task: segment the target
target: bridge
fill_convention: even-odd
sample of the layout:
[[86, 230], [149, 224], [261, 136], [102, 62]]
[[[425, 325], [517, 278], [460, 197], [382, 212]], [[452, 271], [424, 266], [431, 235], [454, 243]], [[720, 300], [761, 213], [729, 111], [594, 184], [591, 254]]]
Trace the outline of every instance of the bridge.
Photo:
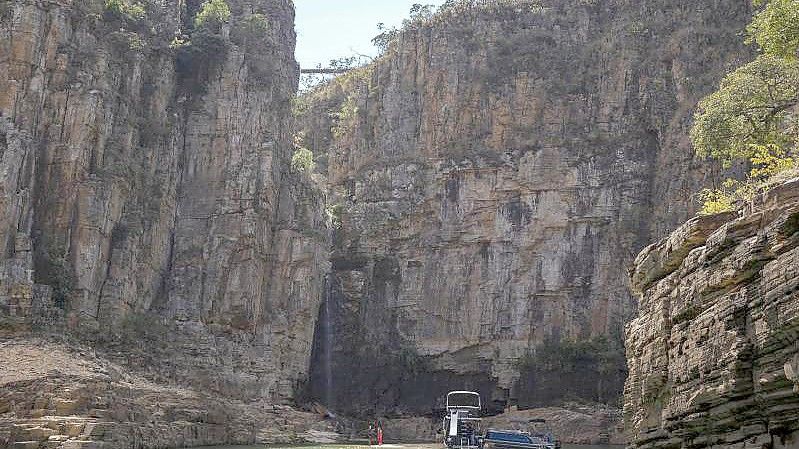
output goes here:
[[317, 68], [315, 69], [300, 69], [301, 74], [341, 74], [346, 73], [352, 69], [346, 68]]

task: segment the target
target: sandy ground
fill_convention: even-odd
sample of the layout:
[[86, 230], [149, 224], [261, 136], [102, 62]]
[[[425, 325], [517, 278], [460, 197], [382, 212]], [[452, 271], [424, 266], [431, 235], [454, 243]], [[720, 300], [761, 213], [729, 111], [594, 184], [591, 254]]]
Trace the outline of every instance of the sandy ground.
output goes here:
[[75, 353], [67, 350], [59, 345], [36, 339], [30, 340], [11, 340], [0, 343], [0, 371], [0, 386], [12, 382], [26, 381], [55, 375], [83, 377], [89, 377], [103, 370], [100, 364], [95, 362], [85, 354]]

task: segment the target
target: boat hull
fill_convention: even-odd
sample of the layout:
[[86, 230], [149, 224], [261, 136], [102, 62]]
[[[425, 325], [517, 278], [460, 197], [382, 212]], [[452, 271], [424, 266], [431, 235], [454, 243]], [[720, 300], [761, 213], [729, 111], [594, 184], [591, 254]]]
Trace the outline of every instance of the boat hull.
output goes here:
[[556, 449], [556, 445], [549, 443], [533, 443], [511, 442], [502, 442], [490, 441], [486, 440], [483, 447], [490, 449]]
[[526, 432], [516, 431], [508, 431], [489, 429], [486, 434], [483, 441], [486, 448], [499, 449], [559, 449], [557, 442], [551, 436], [537, 435], [532, 435]]

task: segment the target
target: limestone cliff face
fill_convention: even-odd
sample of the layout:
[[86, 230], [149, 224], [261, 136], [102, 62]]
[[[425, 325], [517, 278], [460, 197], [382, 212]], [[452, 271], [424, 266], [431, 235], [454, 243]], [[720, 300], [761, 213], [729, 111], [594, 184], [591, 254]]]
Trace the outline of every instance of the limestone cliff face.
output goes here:
[[737, 216], [733, 214], [695, 218], [683, 225], [668, 238], [644, 250], [636, 260], [632, 276], [634, 288], [640, 293], [640, 313], [629, 325], [627, 335], [627, 351], [630, 375], [625, 387], [625, 422], [632, 447], [795, 447], [799, 442], [799, 344], [799, 188], [799, 178], [773, 189]]
[[693, 157], [686, 134], [695, 104], [744, 53], [737, 41], [750, 12], [746, 1], [646, 1], [573, 1], [466, 2], [408, 27], [379, 60], [309, 94], [304, 119], [305, 143], [319, 155], [326, 155], [333, 211], [340, 214], [340, 226], [334, 233], [333, 271], [324, 316], [333, 332], [318, 331], [313, 393], [340, 410], [428, 412], [448, 387], [479, 388], [493, 409], [515, 402], [524, 405], [547, 405], [571, 397], [606, 402], [618, 400], [625, 373], [620, 339], [623, 323], [636, 309], [625, 279], [625, 269], [639, 250], [690, 215], [694, 209], [693, 191], [715, 173]]
[[0, 318], [20, 328], [63, 329], [102, 344], [123, 362], [230, 398], [284, 400], [294, 397], [296, 387], [307, 375], [314, 323], [320, 302], [328, 248], [323, 211], [324, 196], [305, 176], [291, 171], [290, 101], [296, 90], [298, 71], [294, 58], [293, 4], [287, 0], [229, 1], [232, 15], [229, 26], [196, 28], [193, 20], [202, 2], [143, 2], [144, 15], [131, 8], [137, 2], [105, 2], [97, 0], [14, 0], [0, 7]]

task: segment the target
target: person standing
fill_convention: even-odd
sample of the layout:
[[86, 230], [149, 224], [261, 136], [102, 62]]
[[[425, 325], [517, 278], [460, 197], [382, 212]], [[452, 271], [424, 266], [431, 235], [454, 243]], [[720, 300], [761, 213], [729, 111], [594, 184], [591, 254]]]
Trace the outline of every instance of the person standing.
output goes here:
[[383, 442], [383, 434], [382, 423], [378, 421], [377, 428], [377, 442], [378, 446], [382, 446]]

